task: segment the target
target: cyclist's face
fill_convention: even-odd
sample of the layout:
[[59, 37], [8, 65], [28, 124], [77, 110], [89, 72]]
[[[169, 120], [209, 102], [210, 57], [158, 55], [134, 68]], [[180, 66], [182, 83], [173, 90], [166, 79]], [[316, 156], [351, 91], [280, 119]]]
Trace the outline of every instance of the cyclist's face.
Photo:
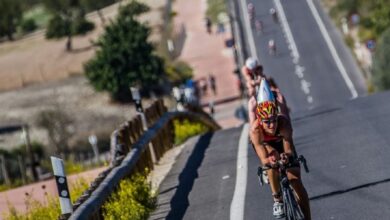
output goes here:
[[273, 134], [272, 135], [276, 133], [277, 122], [276, 117], [271, 117], [273, 118], [266, 119], [262, 119], [261, 122], [262, 127], [265, 132], [269, 134]]

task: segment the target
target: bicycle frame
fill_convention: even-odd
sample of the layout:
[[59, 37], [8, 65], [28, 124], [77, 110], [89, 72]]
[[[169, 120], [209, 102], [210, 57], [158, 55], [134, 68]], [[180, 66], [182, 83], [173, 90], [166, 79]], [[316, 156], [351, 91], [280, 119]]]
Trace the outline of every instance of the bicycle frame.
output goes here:
[[286, 218], [288, 220], [304, 220], [304, 216], [302, 211], [296, 199], [295, 192], [290, 183], [287, 176], [287, 169], [294, 166], [298, 163], [302, 163], [306, 172], [309, 172], [306, 162], [306, 159], [301, 155], [294, 161], [290, 163], [285, 165], [280, 161], [277, 162], [277, 166], [273, 167], [267, 166], [258, 168], [258, 174], [260, 185], [264, 185], [264, 171], [273, 168], [278, 168], [280, 172], [280, 177], [279, 182], [281, 189], [285, 212]]

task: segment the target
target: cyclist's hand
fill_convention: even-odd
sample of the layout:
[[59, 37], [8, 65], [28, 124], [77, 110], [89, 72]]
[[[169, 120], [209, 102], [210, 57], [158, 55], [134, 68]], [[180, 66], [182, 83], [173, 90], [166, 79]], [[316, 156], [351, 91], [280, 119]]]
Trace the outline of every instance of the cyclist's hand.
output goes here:
[[282, 160], [283, 164], [285, 164], [289, 163], [289, 158], [288, 154], [284, 153], [282, 153], [281, 155], [280, 153], [281, 162]]
[[276, 157], [274, 156], [276, 155], [271, 155], [266, 159], [268, 159], [268, 163], [273, 167], [276, 165], [277, 161]]

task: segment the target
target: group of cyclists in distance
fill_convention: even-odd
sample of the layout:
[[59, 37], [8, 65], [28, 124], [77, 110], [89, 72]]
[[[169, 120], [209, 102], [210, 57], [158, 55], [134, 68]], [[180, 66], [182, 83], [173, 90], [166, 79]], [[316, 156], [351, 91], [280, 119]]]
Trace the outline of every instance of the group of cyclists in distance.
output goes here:
[[[247, 6], [247, 10], [251, 27], [254, 27], [256, 31], [257, 35], [261, 35], [263, 32], [263, 22], [257, 18], [256, 14], [256, 10], [254, 5], [251, 1]], [[275, 55], [276, 53], [276, 44], [274, 40], [273, 39], [269, 39], [268, 44], [269, 55]], [[274, 22], [277, 23], [278, 23], [278, 16], [276, 11], [274, 8], [270, 8], [269, 11], [270, 15], [271, 15]]]
[[[293, 141], [293, 131], [290, 118], [289, 109], [285, 98], [272, 77], [267, 77], [263, 71], [263, 67], [256, 58], [249, 56], [241, 70], [246, 82], [249, 99], [248, 105], [249, 133], [253, 148], [262, 165], [267, 165], [271, 167], [280, 161], [286, 164], [296, 159], [297, 155]], [[310, 220], [311, 218], [308, 194], [305, 189], [301, 180], [300, 166], [298, 165], [287, 169], [287, 176], [289, 181], [297, 196], [297, 201], [302, 210], [306, 220]], [[270, 169], [266, 171], [271, 189], [274, 202], [273, 207], [273, 215], [276, 219], [285, 217], [283, 200], [279, 183], [279, 173], [278, 169]]]

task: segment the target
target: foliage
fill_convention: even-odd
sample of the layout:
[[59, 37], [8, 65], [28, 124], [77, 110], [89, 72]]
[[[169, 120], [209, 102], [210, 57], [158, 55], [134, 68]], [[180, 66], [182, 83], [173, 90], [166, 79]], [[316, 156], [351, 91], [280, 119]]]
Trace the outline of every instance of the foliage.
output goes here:
[[167, 64], [165, 68], [165, 71], [169, 80], [174, 84], [180, 84], [184, 82], [188, 79], [192, 78], [193, 74], [193, 70], [186, 62], [182, 61], [177, 61], [171, 64]]
[[340, 18], [341, 16], [350, 18], [349, 16], [355, 13], [360, 14], [360, 25], [367, 29], [372, 31], [371, 36], [375, 37], [379, 36], [383, 33], [386, 28], [390, 26], [390, 0], [364, 1], [366, 0], [340, 0], [342, 1], [337, 1], [337, 5], [331, 9], [331, 14], [335, 16]]
[[382, 35], [379, 40], [377, 44], [376, 50], [374, 55], [373, 64], [373, 82], [377, 90], [385, 90], [390, 89], [390, 61], [389, 63], [390, 57], [390, 28], [388, 28]]
[[83, 17], [77, 17], [79, 18], [75, 19], [73, 24], [72, 25], [72, 33], [75, 35], [81, 35], [85, 34], [90, 31], [94, 29], [95, 27], [94, 23], [91, 22], [87, 20]]
[[182, 121], [178, 120], [174, 120], [175, 140], [175, 144], [177, 145], [181, 144], [187, 140], [190, 137], [204, 133], [209, 131], [208, 127], [201, 123], [197, 122], [191, 122], [186, 119]]
[[73, 1], [65, 0], [42, 0], [45, 6], [54, 16], [49, 22], [47, 29], [46, 38], [56, 38], [67, 37], [68, 39], [66, 45], [67, 51], [72, 50], [72, 36], [78, 34], [84, 34], [88, 31], [92, 30], [95, 27], [90, 22], [86, 22], [85, 17], [85, 10], [82, 6], [80, 0], [71, 0]]
[[99, 39], [97, 43], [99, 48], [96, 52], [95, 57], [86, 63], [84, 67], [86, 75], [90, 82], [97, 91], [108, 91], [113, 99], [119, 101], [130, 101], [130, 95], [129, 86], [140, 86], [142, 90], [149, 91], [162, 84], [164, 76], [162, 59], [153, 54], [154, 47], [147, 41], [150, 32], [150, 28], [140, 23], [134, 18], [135, 14], [130, 14], [126, 7], [121, 9], [118, 18], [105, 28], [105, 33]]
[[21, 28], [23, 33], [28, 33], [33, 31], [37, 29], [37, 24], [36, 24], [34, 19], [28, 18], [30, 19], [23, 19], [20, 25]]
[[[9, 204], [9, 209], [8, 213], [4, 214], [3, 216], [5, 220], [33, 220], [31, 219], [47, 220], [58, 219], [61, 213], [59, 201], [57, 196], [46, 195], [46, 202], [41, 202], [33, 199], [31, 195], [28, 194], [25, 199], [25, 202], [28, 208], [27, 213], [19, 213], [13, 206]], [[69, 190], [71, 194], [71, 198], [73, 203], [79, 197], [80, 197], [83, 191], [88, 188], [88, 184], [86, 180], [80, 178], [78, 181], [70, 185]]]
[[23, 19], [33, 19], [38, 28], [45, 28], [48, 24], [48, 23], [52, 16], [51, 15], [49, 12], [43, 5], [39, 4], [40, 5], [36, 5], [30, 8], [23, 13]]
[[348, 35], [348, 36], [345, 37], [345, 41], [347, 45], [351, 48], [353, 48], [354, 44], [354, 41], [352, 37]]
[[2, 37], [6, 36], [9, 40], [13, 40], [13, 35], [16, 31], [16, 28], [22, 18], [22, 6], [20, 0], [1, 0], [0, 3], [0, 37]]
[[[72, 126], [73, 121], [70, 116], [60, 109], [55, 109], [53, 110], [45, 110], [39, 113], [36, 117], [36, 124], [40, 127], [44, 128], [47, 131], [49, 140], [51, 144], [55, 149], [55, 153], [58, 154], [68, 151], [68, 139], [71, 135], [70, 127]], [[52, 152], [47, 152], [50, 153]]]
[[221, 13], [225, 13], [227, 12], [227, 8], [226, 1], [224, 0], [207, 0], [208, 4], [208, 7], [206, 13], [207, 17], [208, 17], [215, 23], [219, 22], [218, 21], [218, 15]]
[[48, 26], [46, 32], [46, 38], [50, 39], [55, 38], [60, 38], [66, 35], [70, 32], [69, 27], [70, 26], [67, 26], [64, 20], [61, 16], [57, 15], [54, 16], [54, 17], [49, 20]]
[[154, 196], [151, 192], [151, 186], [147, 182], [145, 177], [138, 174], [133, 177], [129, 180], [127, 179], [121, 181], [118, 191], [116, 193], [112, 194], [108, 201], [104, 204], [103, 209], [103, 213], [104, 219], [111, 220], [125, 220], [129, 219], [136, 220], [141, 220], [148, 219], [150, 212], [154, 210], [156, 206], [156, 200]]

